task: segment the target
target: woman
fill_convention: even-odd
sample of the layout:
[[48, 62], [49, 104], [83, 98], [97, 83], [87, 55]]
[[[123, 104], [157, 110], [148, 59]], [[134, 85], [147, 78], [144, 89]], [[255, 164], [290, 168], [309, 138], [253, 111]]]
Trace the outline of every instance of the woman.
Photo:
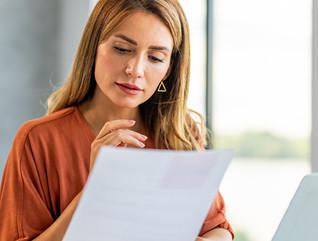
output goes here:
[[[89, 173], [94, 163], [97, 152], [102, 145], [143, 148], [164, 148], [178, 150], [201, 150], [204, 138], [186, 105], [189, 83], [190, 53], [188, 24], [182, 9], [177, 0], [101, 0], [97, 4], [90, 17], [84, 30], [71, 73], [65, 85], [59, 90], [51, 95], [48, 102], [48, 115], [40, 119], [27, 122], [19, 129], [8, 158], [1, 185], [0, 200], [0, 240], [62, 240], [77, 204]], [[233, 235], [232, 229], [225, 218], [225, 209], [222, 197], [218, 193], [197, 240], [231, 240]]]

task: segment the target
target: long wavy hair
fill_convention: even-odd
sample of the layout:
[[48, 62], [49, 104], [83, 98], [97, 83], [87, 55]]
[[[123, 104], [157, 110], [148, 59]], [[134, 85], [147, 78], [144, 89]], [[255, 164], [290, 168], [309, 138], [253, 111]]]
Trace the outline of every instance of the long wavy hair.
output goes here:
[[173, 38], [173, 47], [171, 59], [171, 71], [169, 77], [164, 81], [167, 91], [166, 93], [155, 92], [152, 97], [140, 105], [141, 114], [144, 121], [154, 143], [156, 148], [165, 148], [177, 150], [201, 150], [205, 143], [206, 137], [204, 122], [202, 116], [198, 113], [188, 109], [186, 105], [188, 96], [190, 75], [190, 46], [189, 29], [187, 20], [183, 10], [178, 0], [100, 0], [96, 5], [89, 18], [85, 27], [75, 58], [71, 72], [65, 84], [48, 98], [48, 110], [47, 114], [53, 113], [67, 107], [79, 105], [92, 98], [96, 85], [96, 81], [94, 75], [95, 61], [98, 45], [108, 37], [110, 32], [126, 19], [132, 12], [141, 11], [157, 15], [166, 25], [169, 29]]

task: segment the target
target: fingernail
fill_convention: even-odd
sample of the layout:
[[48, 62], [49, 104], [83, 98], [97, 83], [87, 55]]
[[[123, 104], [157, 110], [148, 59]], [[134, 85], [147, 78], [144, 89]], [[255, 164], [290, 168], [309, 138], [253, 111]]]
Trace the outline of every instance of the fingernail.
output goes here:
[[145, 144], [141, 142], [139, 142], [139, 144], [141, 147], [145, 147]]
[[142, 140], [146, 140], [148, 137], [144, 135], [141, 134], [140, 136]]
[[131, 124], [135, 124], [136, 121], [134, 120], [129, 120], [130, 125]]

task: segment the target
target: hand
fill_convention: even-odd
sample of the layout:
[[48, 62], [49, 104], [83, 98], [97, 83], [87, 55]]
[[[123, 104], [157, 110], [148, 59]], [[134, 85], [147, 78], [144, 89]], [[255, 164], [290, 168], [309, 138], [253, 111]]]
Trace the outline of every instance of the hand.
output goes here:
[[128, 145], [134, 146], [138, 148], [142, 148], [145, 146], [142, 142], [146, 140], [148, 137], [139, 133], [128, 129], [135, 124], [135, 120], [115, 120], [111, 121], [105, 123], [105, 124], [91, 145], [90, 167], [90, 171], [94, 164], [97, 154], [101, 146], [105, 145], [112, 146], [116, 146], [125, 147]]
[[208, 241], [208, 239], [201, 237], [197, 237], [196, 241]]
[[204, 235], [197, 237], [196, 241], [232, 241], [232, 236], [230, 232], [226, 229], [221, 228], [217, 227], [205, 233]]

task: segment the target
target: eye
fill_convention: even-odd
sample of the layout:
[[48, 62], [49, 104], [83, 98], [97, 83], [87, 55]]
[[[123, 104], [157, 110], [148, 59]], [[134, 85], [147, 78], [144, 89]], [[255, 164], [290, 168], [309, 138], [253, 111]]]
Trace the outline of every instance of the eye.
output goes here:
[[164, 62], [163, 59], [160, 59], [153, 56], [149, 56], [150, 60], [155, 63], [159, 63], [157, 62], [163, 63]]
[[131, 51], [131, 50], [123, 48], [122, 48], [115, 46], [114, 45], [114, 49], [118, 52], [122, 54], [130, 53]]

